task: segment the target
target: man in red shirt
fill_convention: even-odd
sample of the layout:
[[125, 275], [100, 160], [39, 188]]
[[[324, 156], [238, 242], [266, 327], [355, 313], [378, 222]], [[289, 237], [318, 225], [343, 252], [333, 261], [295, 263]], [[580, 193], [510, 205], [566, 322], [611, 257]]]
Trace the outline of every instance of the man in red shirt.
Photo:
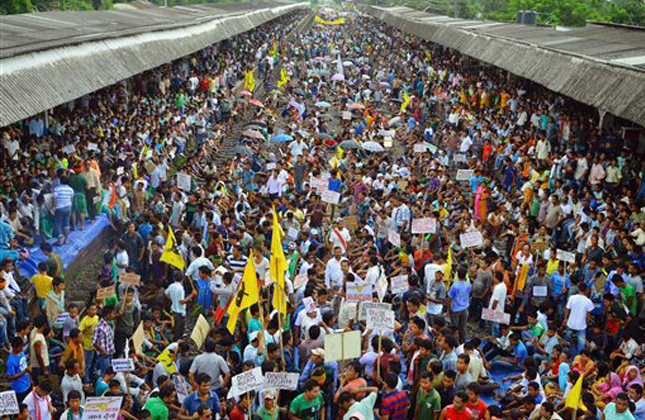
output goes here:
[[487, 408], [487, 404], [479, 398], [480, 390], [480, 385], [476, 382], [472, 382], [466, 386], [466, 393], [468, 397], [468, 401], [465, 406], [470, 410], [475, 420], [484, 420]]
[[453, 399], [453, 403], [445, 407], [442, 411], [440, 415], [439, 420], [475, 420], [475, 418], [470, 410], [466, 406], [468, 399], [468, 395], [463, 391], [457, 393]]

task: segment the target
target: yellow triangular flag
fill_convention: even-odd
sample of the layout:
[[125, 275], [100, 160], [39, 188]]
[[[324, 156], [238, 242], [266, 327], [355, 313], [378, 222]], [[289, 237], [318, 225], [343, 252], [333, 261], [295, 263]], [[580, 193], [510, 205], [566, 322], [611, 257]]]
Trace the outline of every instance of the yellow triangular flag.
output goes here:
[[271, 246], [270, 271], [270, 275], [274, 280], [274, 288], [273, 303], [274, 309], [286, 315], [286, 304], [285, 283], [284, 276], [288, 266], [284, 253], [281, 240], [284, 233], [279, 225], [277, 212], [276, 212], [274, 207], [273, 212], [273, 226]]
[[227, 323], [227, 327], [230, 333], [234, 334], [235, 327], [238, 320], [238, 316], [241, 311], [259, 302], [259, 290], [256, 271], [256, 267], [254, 261], [253, 253], [251, 252], [246, 265], [241, 282], [235, 294], [231, 299], [227, 312], [229, 315], [229, 319]]
[[573, 410], [582, 409], [583, 411], [587, 411], [586, 407], [582, 401], [582, 386], [584, 378], [584, 375], [580, 375], [574, 386], [570, 390], [565, 400], [565, 407], [575, 409]]
[[184, 270], [185, 266], [185, 262], [183, 256], [176, 250], [177, 244], [176, 239], [173, 232], [171, 227], [169, 225], [169, 231], [167, 240], [160, 261], [165, 262], [179, 269], [180, 270]]

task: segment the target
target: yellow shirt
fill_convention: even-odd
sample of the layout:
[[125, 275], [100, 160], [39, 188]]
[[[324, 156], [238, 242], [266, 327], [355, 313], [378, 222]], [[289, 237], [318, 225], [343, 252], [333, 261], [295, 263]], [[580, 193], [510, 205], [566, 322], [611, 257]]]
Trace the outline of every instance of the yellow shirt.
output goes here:
[[47, 275], [36, 274], [30, 278], [30, 283], [34, 284], [37, 296], [42, 299], [46, 298], [49, 293], [53, 290], [52, 284], [53, 278]]
[[98, 314], [93, 317], [85, 316], [81, 321], [78, 327], [83, 335], [83, 348], [89, 351], [94, 350], [92, 343], [94, 335], [94, 327], [98, 324], [99, 320]]
[[547, 275], [551, 275], [557, 271], [558, 271], [559, 262], [560, 261], [556, 259], [556, 260], [549, 259], [547, 262], [547, 266], [546, 273]]

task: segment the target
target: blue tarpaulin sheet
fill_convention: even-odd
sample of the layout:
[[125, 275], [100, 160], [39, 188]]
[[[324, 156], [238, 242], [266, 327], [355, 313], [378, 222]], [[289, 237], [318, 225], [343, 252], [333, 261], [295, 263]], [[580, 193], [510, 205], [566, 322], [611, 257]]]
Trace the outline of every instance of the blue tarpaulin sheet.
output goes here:
[[[89, 246], [94, 239], [110, 224], [108, 216], [103, 213], [93, 224], [86, 224], [85, 230], [80, 230], [72, 231], [69, 236], [69, 243], [59, 246], [53, 244], [57, 241], [53, 239], [49, 241], [54, 247], [54, 252], [60, 255], [65, 271], [71, 263], [72, 263], [81, 250]], [[29, 255], [27, 259], [20, 262], [20, 274], [28, 278], [38, 273], [37, 267], [39, 262], [47, 260], [40, 248], [40, 242], [28, 249]]]

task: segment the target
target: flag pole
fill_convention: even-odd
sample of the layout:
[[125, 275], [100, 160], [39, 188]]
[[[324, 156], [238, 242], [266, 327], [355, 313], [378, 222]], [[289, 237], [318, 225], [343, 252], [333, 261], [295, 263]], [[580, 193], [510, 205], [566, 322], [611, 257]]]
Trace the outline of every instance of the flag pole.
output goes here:
[[[262, 329], [262, 333], [260, 339], [260, 349], [262, 349], [264, 354], [265, 344], [265, 340], [264, 333], [266, 329], [265, 322], [264, 307], [263, 309], [262, 294], [261, 289], [258, 283], [258, 304], [261, 321]], [[254, 258], [253, 252], [251, 249], [249, 258]], [[256, 280], [257, 283], [257, 277]]]

